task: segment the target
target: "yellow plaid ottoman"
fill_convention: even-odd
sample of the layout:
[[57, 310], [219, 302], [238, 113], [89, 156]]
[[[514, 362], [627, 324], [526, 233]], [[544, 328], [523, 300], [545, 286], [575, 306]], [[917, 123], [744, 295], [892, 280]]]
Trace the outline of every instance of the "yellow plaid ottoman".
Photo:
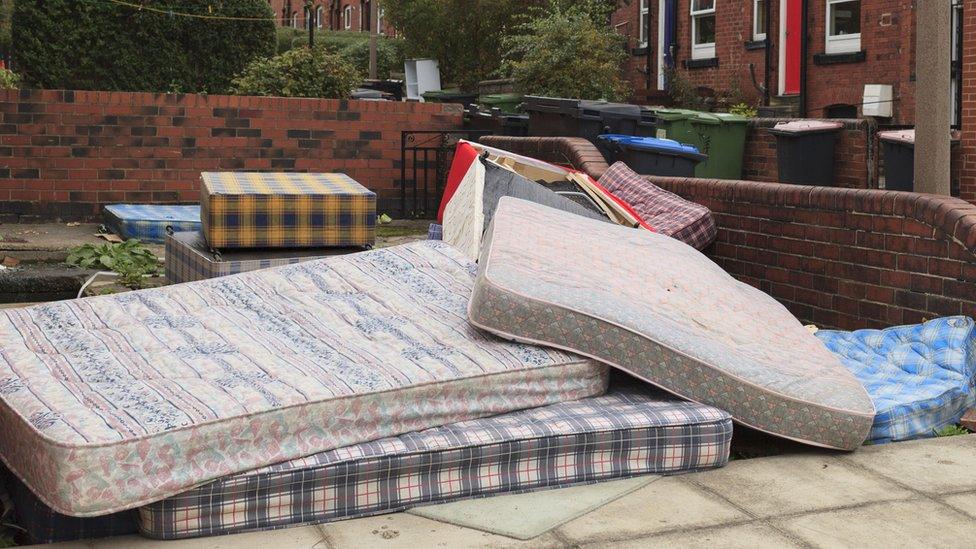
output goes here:
[[226, 172], [204, 172], [202, 176], [201, 212], [202, 230], [209, 245], [213, 248], [369, 246], [375, 242], [376, 195], [345, 174]]

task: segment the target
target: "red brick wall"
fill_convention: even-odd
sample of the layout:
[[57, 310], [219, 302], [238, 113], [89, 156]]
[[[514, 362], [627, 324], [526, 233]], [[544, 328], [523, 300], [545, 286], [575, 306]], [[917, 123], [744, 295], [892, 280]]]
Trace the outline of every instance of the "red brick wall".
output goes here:
[[[343, 23], [342, 14], [346, 6], [352, 6], [351, 31], [369, 31], [362, 28], [361, 14], [363, 6], [360, 0], [317, 0], [312, 7], [313, 15], [319, 7], [323, 8], [321, 25], [323, 29], [340, 30], [345, 30]], [[307, 28], [303, 0], [268, 0], [280, 26], [291, 26], [291, 13], [297, 13], [297, 28]], [[384, 20], [384, 32], [389, 36], [395, 35], [395, 29]], [[335, 6], [338, 10], [339, 17], [336, 23], [334, 15], [330, 20], [330, 10]]]
[[[976, 204], [976, 34], [970, 35], [967, 31], [967, 35], [963, 41], [963, 93], [961, 139], [958, 155], [960, 165], [959, 169], [960, 197]], [[976, 0], [966, 2], [964, 6], [963, 24], [965, 29], [976, 31]]]
[[[840, 120], [844, 123], [835, 148], [834, 171], [835, 186], [847, 188], [878, 188], [878, 165], [877, 124], [872, 120]], [[750, 124], [744, 156], [743, 177], [747, 180], [773, 182], [778, 181], [777, 141], [775, 136], [767, 130], [779, 122], [790, 121], [786, 119], [754, 119]]]
[[[852, 329], [914, 323], [939, 316], [961, 314], [976, 316], [976, 206], [948, 197], [889, 191], [796, 186], [771, 183], [680, 178], [650, 178], [654, 183], [712, 209], [719, 228], [717, 241], [705, 252], [733, 276], [774, 296], [802, 320], [829, 328]], [[597, 178], [607, 167], [593, 156], [600, 154], [585, 141], [560, 138], [522, 138], [486, 137], [485, 143], [556, 162], [584, 161], [576, 166]]]
[[187, 95], [93, 91], [9, 90], [0, 93], [0, 215], [42, 216], [75, 219], [100, 215], [100, 205], [119, 201], [160, 203], [197, 202], [200, 171], [226, 170], [344, 172], [379, 194], [380, 208], [390, 212], [398, 193], [401, 130], [461, 129], [463, 121], [460, 105], [255, 97]]
[[[809, 3], [808, 23], [807, 96], [808, 115], [812, 117], [824, 116], [824, 108], [834, 104], [861, 105], [864, 84], [891, 84], [895, 98], [893, 124], [912, 124], [914, 120], [914, 17], [912, 0], [875, 0], [862, 2], [861, 47], [866, 53], [865, 61], [828, 65], [817, 65], [813, 57], [825, 51], [825, 1], [814, 0]], [[707, 88], [719, 95], [759, 102], [760, 95], [752, 83], [750, 64], [754, 67], [757, 83], [763, 84], [765, 49], [746, 49], [746, 42], [752, 40], [752, 0], [733, 2], [716, 2], [716, 55], [719, 67], [684, 69], [683, 62], [691, 58], [690, 15], [690, 0], [678, 0], [677, 66], [679, 71], [693, 86]], [[779, 33], [779, 1], [770, 0], [773, 48], [770, 81], [771, 95], [778, 95]], [[615, 15], [615, 22], [626, 28], [628, 24], [636, 30], [638, 12], [631, 6], [624, 5]], [[657, 46], [657, 0], [651, 0], [652, 21], [651, 30], [653, 48]], [[632, 72], [640, 66], [632, 64], [626, 68], [634, 80], [643, 77]]]

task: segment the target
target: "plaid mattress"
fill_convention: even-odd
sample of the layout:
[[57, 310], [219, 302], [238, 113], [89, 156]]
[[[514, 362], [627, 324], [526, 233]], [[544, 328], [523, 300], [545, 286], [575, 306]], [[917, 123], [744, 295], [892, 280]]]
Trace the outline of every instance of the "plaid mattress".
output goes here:
[[957, 316], [937, 319], [920, 324], [877, 330], [840, 331], [820, 330], [815, 334], [864, 385], [874, 404], [877, 412], [868, 440], [874, 443], [880, 443], [930, 437], [940, 428], [958, 423], [964, 412], [976, 404], [976, 329], [972, 318]]
[[443, 240], [443, 226], [435, 223], [430, 223], [428, 230], [428, 240]]
[[103, 214], [106, 227], [125, 239], [137, 239], [143, 242], [152, 243], [163, 243], [167, 232], [196, 231], [201, 229], [200, 212], [200, 205], [151, 205], [129, 204], [114, 204], [105, 206]]
[[324, 257], [364, 251], [365, 247], [343, 247], [254, 250], [227, 250], [218, 254], [211, 252], [201, 232], [181, 232], [166, 236], [165, 245], [165, 272], [168, 283], [174, 284], [212, 278], [317, 259]]
[[140, 509], [139, 531], [152, 538], [171, 539], [242, 532], [321, 522], [400, 510], [420, 505], [495, 494], [558, 487], [651, 473], [674, 474], [723, 466], [727, 462], [732, 431], [730, 415], [715, 408], [683, 401], [643, 388], [618, 388], [607, 395], [466, 422], [344, 448], [222, 479]]
[[624, 162], [615, 162], [600, 178], [598, 182], [615, 196], [630, 205], [637, 214], [655, 231], [679, 240], [700, 250], [709, 245], [717, 236], [717, 229], [711, 211], [704, 206], [684, 199], [655, 185], [643, 177], [634, 172]]
[[95, 518], [78, 518], [57, 513], [43, 503], [18, 479], [0, 464], [0, 476], [13, 505], [13, 518], [16, 525], [24, 529], [30, 542], [41, 544], [116, 536], [136, 533], [138, 512], [133, 510]]
[[201, 221], [206, 241], [214, 248], [361, 246], [371, 245], [375, 242], [376, 195], [345, 174], [269, 173], [222, 172], [202, 174]]

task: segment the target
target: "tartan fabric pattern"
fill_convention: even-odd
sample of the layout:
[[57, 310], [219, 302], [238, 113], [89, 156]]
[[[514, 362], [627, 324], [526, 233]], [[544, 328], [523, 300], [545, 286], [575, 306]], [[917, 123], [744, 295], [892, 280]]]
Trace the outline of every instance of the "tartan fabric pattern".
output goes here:
[[206, 241], [215, 249], [230, 248], [355, 246], [371, 245], [375, 242], [376, 195], [345, 174], [337, 173], [317, 174], [299, 173], [211, 172], [204, 172], [202, 178], [201, 221]]
[[428, 230], [428, 240], [443, 240], [443, 226], [439, 224], [435, 223], [430, 223]]
[[125, 239], [137, 239], [145, 243], [163, 243], [169, 228], [174, 232], [201, 230], [200, 205], [151, 205], [129, 204], [114, 204], [105, 206], [103, 214], [106, 226], [121, 237]]
[[691, 202], [657, 186], [633, 171], [624, 162], [615, 162], [597, 182], [632, 207], [648, 225], [658, 232], [686, 243], [700, 250], [705, 248], [716, 238], [717, 228], [711, 212], [707, 207]]
[[351, 247], [292, 250], [293, 256], [282, 250], [266, 251], [267, 257], [259, 257], [262, 253], [237, 253], [233, 250], [226, 251], [218, 256], [211, 252], [201, 232], [183, 232], [167, 235], [165, 243], [165, 276], [170, 285], [213, 278], [318, 259], [329, 256], [364, 251], [362, 247]]
[[501, 493], [526, 491], [593, 482], [642, 474], [674, 474], [719, 467], [727, 463], [732, 430], [731, 416], [717, 408], [681, 401], [644, 387], [623, 387], [601, 396], [449, 425], [330, 451], [220, 480], [140, 509], [140, 532], [151, 538], [172, 539], [242, 532], [329, 521], [406, 509], [414, 506]]
[[976, 331], [972, 318], [957, 316], [936, 319], [921, 324], [888, 328], [883, 330], [860, 330], [852, 332], [821, 330], [815, 334], [865, 386], [876, 408], [877, 412], [868, 440], [880, 443], [930, 437], [940, 428], [958, 422], [965, 411], [976, 404]]

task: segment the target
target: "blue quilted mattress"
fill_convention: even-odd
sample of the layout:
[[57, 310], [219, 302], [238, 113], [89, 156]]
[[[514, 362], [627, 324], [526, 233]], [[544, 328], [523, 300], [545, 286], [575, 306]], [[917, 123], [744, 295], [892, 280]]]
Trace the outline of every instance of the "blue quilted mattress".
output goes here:
[[822, 330], [815, 334], [854, 374], [864, 385], [875, 405], [877, 412], [868, 441], [880, 443], [929, 437], [942, 427], [958, 422], [965, 411], [976, 404], [974, 381], [976, 374], [976, 331], [972, 318], [956, 316], [937, 319], [916, 325], [894, 327], [882, 330], [861, 330], [850, 332]]
[[137, 239], [145, 243], [164, 243], [168, 228], [174, 232], [199, 231], [201, 227], [200, 205], [153, 205], [131, 204], [115, 204], [104, 207], [104, 219], [106, 227], [125, 239]]

